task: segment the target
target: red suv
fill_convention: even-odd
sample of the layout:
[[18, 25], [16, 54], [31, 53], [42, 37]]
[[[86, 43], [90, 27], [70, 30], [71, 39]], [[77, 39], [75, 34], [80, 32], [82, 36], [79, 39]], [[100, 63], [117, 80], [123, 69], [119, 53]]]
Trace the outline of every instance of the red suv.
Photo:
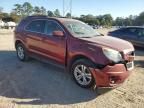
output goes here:
[[64, 67], [71, 73], [72, 73], [73, 77], [77, 84], [81, 86], [86, 88], [95, 85], [98, 87], [113, 87], [120, 84], [124, 82], [131, 72], [130, 72], [134, 67], [134, 48], [132, 44], [126, 41], [117, 38], [106, 36], [102, 36], [89, 26], [86, 24], [80, 21], [72, 19], [60, 18], [49, 18], [46, 16], [29, 16], [22, 20], [18, 26], [15, 31], [15, 45], [17, 53], [17, 57], [22, 61], [26, 61], [31, 57], [37, 58], [45, 61], [49, 61], [51, 63], [58, 64]]

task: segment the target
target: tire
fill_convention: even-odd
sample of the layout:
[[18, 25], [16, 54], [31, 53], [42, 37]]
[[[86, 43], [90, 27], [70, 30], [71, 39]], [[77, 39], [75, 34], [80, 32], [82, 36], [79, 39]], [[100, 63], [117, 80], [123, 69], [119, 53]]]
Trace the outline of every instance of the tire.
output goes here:
[[89, 60], [85, 59], [79, 59], [81, 60], [77, 60], [72, 64], [71, 69], [71, 71], [73, 78], [77, 84], [83, 88], [89, 88], [94, 86], [95, 85], [95, 81], [91, 71], [90, 72], [89, 65], [90, 65], [94, 64]]
[[28, 57], [26, 49], [22, 43], [20, 43], [16, 45], [16, 48], [17, 56], [20, 61], [28, 61], [29, 57]]

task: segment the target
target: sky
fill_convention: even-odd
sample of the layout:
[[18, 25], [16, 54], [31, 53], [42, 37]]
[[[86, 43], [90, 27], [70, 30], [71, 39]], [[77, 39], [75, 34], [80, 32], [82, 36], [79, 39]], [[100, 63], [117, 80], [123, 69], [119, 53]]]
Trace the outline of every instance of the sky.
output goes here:
[[[96, 15], [111, 14], [114, 18], [119, 17], [126, 17], [130, 15], [137, 15], [143, 11], [144, 11], [144, 0], [72, 0], [72, 5], [73, 3], [72, 10], [72, 15], [75, 16], [79, 16], [83, 14], [85, 15], [88, 14], [92, 14], [96, 16]], [[62, 15], [63, 11], [63, 0], [0, 0], [0, 7], [2, 7], [5, 13], [6, 12], [12, 12], [10, 11], [14, 8], [14, 4], [23, 4], [25, 2], [29, 2], [34, 6], [44, 6], [47, 10], [51, 10], [54, 11], [55, 9], [59, 9]], [[70, 0], [65, 0], [66, 8], [69, 7], [68, 2]]]

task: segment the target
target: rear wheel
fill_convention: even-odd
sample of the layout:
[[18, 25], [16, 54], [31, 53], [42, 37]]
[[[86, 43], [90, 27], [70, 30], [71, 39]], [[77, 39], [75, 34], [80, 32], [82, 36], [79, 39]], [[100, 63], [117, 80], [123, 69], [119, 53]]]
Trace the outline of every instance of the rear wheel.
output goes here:
[[93, 63], [86, 59], [79, 59], [81, 60], [77, 60], [77, 61], [73, 63], [71, 70], [71, 71], [73, 75], [73, 77], [77, 84], [81, 86], [82, 87], [86, 88], [90, 88], [90, 87], [94, 86], [95, 82], [94, 84], [95, 80], [94, 82], [94, 78], [92, 74], [92, 73], [89, 68], [90, 63]]
[[16, 50], [18, 59], [21, 61], [27, 61], [28, 60], [28, 56], [25, 48], [23, 44], [20, 43], [16, 45]]

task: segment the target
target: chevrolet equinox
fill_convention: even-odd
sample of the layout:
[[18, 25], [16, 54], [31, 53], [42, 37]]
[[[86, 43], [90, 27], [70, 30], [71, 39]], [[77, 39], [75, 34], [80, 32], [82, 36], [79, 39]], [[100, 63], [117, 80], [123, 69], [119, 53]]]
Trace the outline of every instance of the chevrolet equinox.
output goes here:
[[131, 73], [131, 71], [134, 67], [134, 48], [131, 43], [124, 40], [113, 37], [107, 36], [103, 36], [86, 24], [80, 21], [72, 19], [60, 18], [50, 18], [46, 16], [28, 16], [21, 21], [17, 27], [15, 31], [15, 47], [17, 52], [17, 56], [21, 61], [25, 61], [32, 57], [43, 60], [48, 61], [55, 64], [63, 66], [67, 71], [71, 73], [76, 83], [82, 87], [87, 88], [94, 86], [99, 87], [114, 87], [124, 82], [128, 77]]

